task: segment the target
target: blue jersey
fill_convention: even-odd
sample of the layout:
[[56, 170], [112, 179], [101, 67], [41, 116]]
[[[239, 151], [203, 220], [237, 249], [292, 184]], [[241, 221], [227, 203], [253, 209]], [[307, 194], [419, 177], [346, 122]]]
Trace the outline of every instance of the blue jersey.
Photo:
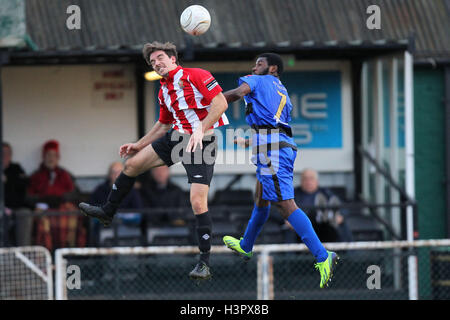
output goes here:
[[[250, 75], [239, 78], [239, 86], [244, 82], [250, 86], [251, 92], [243, 98], [246, 105], [246, 121], [250, 126], [255, 125], [262, 125], [281, 126], [290, 129], [291, 113], [293, 107], [287, 91], [284, 86], [278, 78], [271, 75]], [[272, 135], [266, 138], [270, 141], [265, 141], [266, 137], [261, 137], [257, 140], [256, 144], [261, 144], [269, 142], [279, 142], [272, 139]], [[283, 134], [279, 134], [280, 141], [285, 140], [293, 144], [293, 139]], [[255, 144], [255, 139], [253, 142]]]
[[249, 125], [269, 125], [276, 126], [281, 125], [285, 127], [289, 127], [289, 122], [291, 118], [292, 105], [286, 89], [279, 79], [271, 75], [250, 75], [239, 78], [239, 86], [244, 82], [248, 84], [251, 90], [251, 93], [245, 96], [244, 99], [247, 106], [251, 103], [253, 111], [246, 116], [246, 120]]

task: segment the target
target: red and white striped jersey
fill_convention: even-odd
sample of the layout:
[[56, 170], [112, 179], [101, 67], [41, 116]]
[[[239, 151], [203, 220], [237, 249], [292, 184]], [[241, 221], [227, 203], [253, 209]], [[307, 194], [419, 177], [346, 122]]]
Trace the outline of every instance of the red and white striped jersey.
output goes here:
[[[223, 90], [209, 71], [197, 68], [185, 68], [178, 66], [177, 68], [169, 72], [169, 76], [160, 80], [161, 86], [158, 97], [160, 108], [159, 122], [166, 124], [173, 124], [173, 128], [182, 133], [191, 134], [208, 114], [210, 107], [211, 100]], [[216, 128], [229, 123], [224, 112], [221, 117], [211, 128]]]

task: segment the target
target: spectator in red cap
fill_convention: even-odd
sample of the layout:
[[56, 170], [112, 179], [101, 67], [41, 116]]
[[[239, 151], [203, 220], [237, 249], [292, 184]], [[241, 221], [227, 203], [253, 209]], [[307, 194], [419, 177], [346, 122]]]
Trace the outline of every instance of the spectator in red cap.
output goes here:
[[37, 171], [33, 173], [30, 179], [30, 184], [28, 190], [29, 195], [34, 196], [38, 198], [39, 207], [45, 207], [45, 204], [54, 208], [59, 206], [65, 195], [74, 192], [75, 186], [71, 176], [69, 172], [59, 166], [60, 155], [59, 150], [59, 143], [55, 140], [50, 140], [45, 143], [42, 150], [43, 161]]
[[[34, 172], [30, 178], [30, 183], [28, 189], [28, 195], [34, 200], [36, 212], [40, 212], [49, 210], [61, 212], [66, 211], [77, 211], [77, 207], [71, 202], [76, 200], [76, 188], [71, 174], [66, 170], [59, 166], [60, 155], [59, 144], [57, 140], [49, 140], [44, 145], [42, 151], [43, 160], [38, 170]], [[51, 250], [58, 247], [77, 246], [83, 246], [85, 242], [85, 234], [84, 227], [78, 222], [82, 221], [76, 216], [61, 215], [61, 216], [42, 217], [37, 224], [36, 237], [36, 244], [40, 244], [45, 246]], [[83, 233], [83, 240], [79, 242], [78, 234]]]

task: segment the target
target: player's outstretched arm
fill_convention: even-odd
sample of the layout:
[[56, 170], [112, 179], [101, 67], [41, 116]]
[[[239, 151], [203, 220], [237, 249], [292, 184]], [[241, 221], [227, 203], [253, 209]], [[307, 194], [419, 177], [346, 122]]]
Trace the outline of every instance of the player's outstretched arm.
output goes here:
[[119, 149], [119, 154], [121, 157], [130, 156], [138, 152], [145, 147], [154, 141], [161, 137], [171, 128], [172, 124], [165, 124], [157, 121], [149, 132], [143, 137], [135, 143], [129, 143], [122, 145]]
[[242, 83], [240, 86], [234, 89], [227, 91], [223, 93], [228, 103], [236, 101], [241, 99], [246, 95], [250, 93], [251, 93], [251, 89], [249, 85], [246, 83]]

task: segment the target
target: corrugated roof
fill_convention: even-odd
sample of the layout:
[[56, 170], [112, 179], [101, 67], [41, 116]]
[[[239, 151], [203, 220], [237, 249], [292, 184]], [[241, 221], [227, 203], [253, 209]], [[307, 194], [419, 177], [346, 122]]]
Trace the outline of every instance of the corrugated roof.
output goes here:
[[[366, 43], [381, 44], [387, 42], [404, 41], [414, 35], [415, 45], [415, 56], [419, 58], [438, 57], [450, 58], [450, 0], [244, 0], [61, 0], [26, 0], [27, 33], [41, 50], [76, 50], [129, 48], [140, 49], [145, 42], [156, 40], [174, 42], [182, 51], [188, 36], [196, 47], [209, 48], [305, 47], [324, 46], [356, 46]], [[179, 26], [179, 17], [184, 8], [192, 4], [201, 4], [209, 10], [212, 17], [212, 24], [210, 30], [202, 36], [192, 37], [185, 34]], [[369, 5], [378, 5], [381, 10], [381, 30], [369, 30], [366, 26], [367, 15], [366, 10]], [[68, 30], [65, 22], [69, 16], [66, 12], [68, 5], [78, 5], [81, 10], [81, 30]]]

